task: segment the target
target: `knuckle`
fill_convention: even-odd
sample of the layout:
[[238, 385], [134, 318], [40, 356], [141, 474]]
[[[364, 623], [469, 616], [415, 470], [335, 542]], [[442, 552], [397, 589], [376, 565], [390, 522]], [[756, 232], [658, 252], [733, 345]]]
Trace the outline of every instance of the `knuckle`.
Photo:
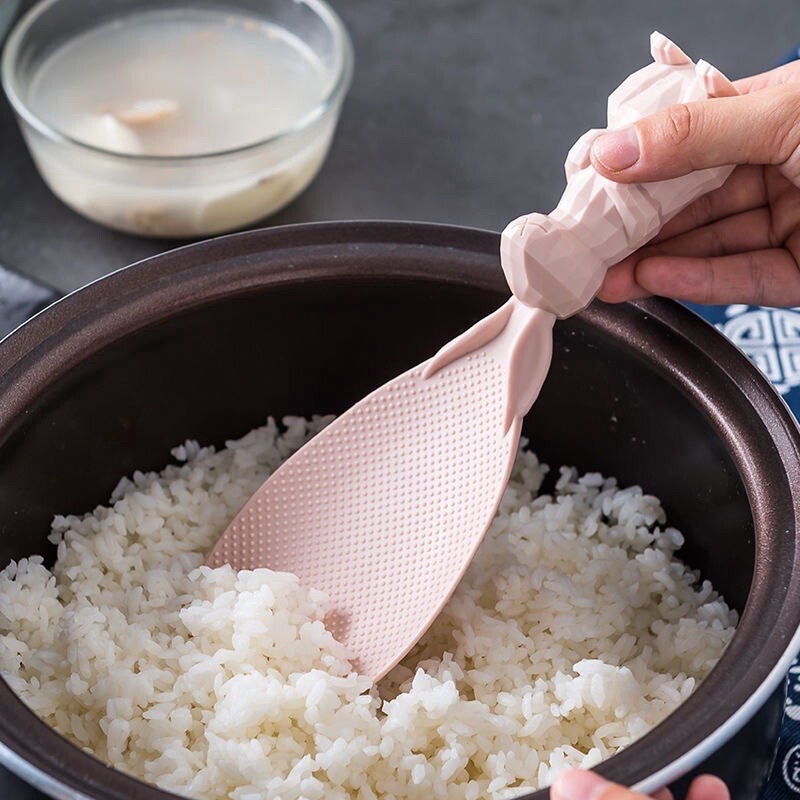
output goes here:
[[707, 280], [704, 284], [703, 298], [700, 304], [707, 305], [716, 304], [718, 287], [717, 284], [717, 275], [711, 258], [704, 258], [704, 265], [707, 276]]
[[759, 305], [764, 304], [768, 293], [768, 275], [763, 264], [756, 253], [748, 253], [747, 261], [751, 282], [751, 295], [753, 303]]
[[714, 256], [724, 255], [727, 251], [727, 246], [718, 229], [713, 225], [709, 225], [704, 228], [705, 232], [707, 250]]
[[800, 86], [781, 86], [772, 95], [772, 101], [767, 111], [766, 128], [771, 135], [773, 151], [778, 163], [785, 163], [790, 160], [797, 158], [797, 152], [800, 147]]
[[710, 193], [700, 195], [690, 206], [690, 215], [692, 224], [694, 228], [701, 228], [713, 219], [715, 210], [713, 198]]
[[770, 248], [776, 248], [781, 247], [791, 234], [791, 232], [785, 235], [781, 235], [778, 226], [776, 218], [770, 214], [767, 226], [767, 243]]
[[682, 145], [693, 136], [698, 124], [696, 111], [689, 104], [683, 103], [668, 108], [665, 113], [663, 132], [664, 138], [669, 145], [673, 147]]

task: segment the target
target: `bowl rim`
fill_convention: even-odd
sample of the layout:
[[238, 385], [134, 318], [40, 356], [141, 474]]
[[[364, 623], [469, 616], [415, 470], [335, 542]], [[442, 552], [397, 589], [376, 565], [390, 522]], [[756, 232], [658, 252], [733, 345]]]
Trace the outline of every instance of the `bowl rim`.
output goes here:
[[[326, 0], [290, 0], [295, 4], [305, 5], [315, 13], [331, 34], [336, 51], [340, 57], [339, 70], [327, 94], [309, 111], [291, 125], [269, 136], [243, 145], [217, 150], [185, 154], [165, 155], [125, 153], [94, 145], [64, 133], [38, 116], [22, 98], [17, 79], [17, 61], [27, 33], [34, 23], [54, 6], [69, 0], [40, 0], [19, 19], [9, 33], [0, 61], [0, 81], [8, 100], [20, 122], [24, 122], [48, 140], [102, 156], [136, 164], [171, 166], [209, 162], [215, 159], [244, 155], [303, 133], [315, 123], [338, 108], [351, 85], [354, 68], [354, 56], [351, 38], [341, 18]], [[125, 19], [124, 14], [116, 19]]]
[[[236, 296], [311, 279], [321, 281], [343, 278], [342, 252], [353, 256], [346, 278], [416, 279], [463, 285], [498, 293], [508, 292], [499, 267], [499, 235], [488, 231], [425, 223], [338, 222], [285, 226], [224, 236], [163, 253], [107, 275], [56, 302], [0, 342], [0, 438], [36, 395], [37, 388], [59, 380], [76, 363], [128, 335], [170, 317]], [[783, 572], [791, 578], [782, 586], [781, 629], [769, 633], [772, 651], [765, 660], [748, 650], [751, 661], [736, 657], [740, 649], [727, 651], [729, 669], [719, 672], [723, 682], [734, 672], [749, 694], [712, 707], [703, 698], [714, 697], [708, 678], [684, 704], [651, 732], [600, 765], [597, 771], [614, 780], [635, 775], [634, 789], [648, 794], [695, 768], [739, 731], [780, 686], [800, 646], [800, 430], [790, 410], [767, 380], [732, 343], [697, 315], [676, 303], [658, 298], [620, 306], [593, 305], [583, 312], [585, 320], [637, 348], [704, 411], [730, 451], [748, 495], [756, 532], [768, 533], [772, 524], [791, 525], [793, 555]], [[0, 700], [8, 704], [9, 717], [23, 715], [25, 726], [0, 720], [0, 761], [37, 787], [64, 797], [86, 800], [176, 800], [176, 796], [112, 769], [76, 747], [28, 710], [4, 682], [0, 680]], [[684, 376], [670, 359], [681, 351], [659, 352], [653, 343], [669, 340], [682, 347], [701, 345], [705, 368]], [[751, 628], [758, 610], [750, 605], [756, 590], [761, 598], [771, 596], [757, 559], [753, 582], [738, 631], [749, 613]], [[337, 254], [338, 261], [322, 269], [285, 262], [293, 251], [313, 251], [316, 262]], [[785, 472], [759, 477], [758, 460], [749, 456], [749, 447]], [[720, 400], [719, 386], [730, 385], [737, 389], [737, 402]], [[19, 730], [26, 727], [24, 736], [45, 735], [48, 747], [33, 747]], [[759, 494], [767, 486], [788, 502], [777, 503]], [[258, 255], [284, 259], [280, 268], [261, 264]], [[684, 720], [705, 725], [703, 733], [679, 728]], [[650, 753], [663, 764], [651, 770], [643, 756]], [[528, 800], [544, 800], [546, 789], [523, 796]], [[641, 332], [644, 323], [659, 334], [657, 340]], [[679, 749], [677, 757], [669, 756], [666, 739]], [[419, 257], [426, 252], [433, 258], [433, 268]], [[378, 247], [382, 256], [368, 255], [368, 246]], [[392, 254], [406, 259], [385, 266]], [[635, 339], [626, 330], [639, 325]], [[745, 429], [743, 421], [753, 422], [753, 430]], [[459, 250], [462, 263], [453, 267]]]

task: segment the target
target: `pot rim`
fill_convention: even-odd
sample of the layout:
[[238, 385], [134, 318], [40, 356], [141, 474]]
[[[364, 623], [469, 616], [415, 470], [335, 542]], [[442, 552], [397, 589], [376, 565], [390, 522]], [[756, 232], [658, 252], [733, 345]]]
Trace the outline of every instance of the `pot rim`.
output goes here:
[[[464, 285], [501, 294], [508, 292], [500, 270], [487, 271], [487, 262], [499, 263], [499, 235], [471, 228], [421, 223], [373, 222], [338, 222], [287, 226], [229, 235], [168, 251], [112, 273], [66, 296], [0, 341], [0, 364], [6, 365], [0, 379], [0, 436], [4, 435], [41, 387], [54, 383], [76, 363], [125, 336], [171, 317], [220, 300], [281, 284], [342, 279], [416, 279]], [[785, 587], [785, 595], [799, 598], [791, 608], [793, 620], [800, 621], [800, 547], [800, 430], [790, 411], [765, 377], [721, 334], [690, 311], [669, 300], [651, 299], [620, 307], [595, 305], [581, 313], [589, 322], [635, 349], [703, 409], [730, 451], [746, 489], [758, 532], [778, 513], [791, 516], [794, 550], [790, 565], [793, 583]], [[0, 719], [0, 761], [35, 786], [63, 800], [173, 800], [177, 797], [110, 768], [74, 746], [28, 710], [33, 731], [46, 737], [48, 748], [14, 747]], [[636, 758], [658, 742], [659, 732], [670, 720], [601, 765], [598, 771], [618, 781], [620, 772], [636, 773], [635, 790], [650, 793], [686, 773], [725, 743], [754, 715], [781, 682], [800, 646], [800, 633], [796, 621], [791, 631], [784, 631], [782, 652], [765, 673], [762, 667], [754, 690], [724, 720], [716, 729], [656, 770], [643, 774], [633, 768]], [[681, 344], [701, 353], [708, 367], [701, 376], [687, 373], [653, 348], [651, 336], [662, 330]], [[759, 481], [758, 460], [750, 457], [748, 444], [758, 445], [756, 435], [741, 424], [744, 419], [761, 425], [760, 435], [766, 437], [786, 480], [770, 475], [769, 488]], [[305, 251], [335, 259], [323, 270], [297, 266], [288, 254]], [[432, 258], [434, 267], [420, 259], [407, 259], [399, 269], [386, 270], [386, 256], [391, 253]], [[793, 502], [788, 511], [766, 504], [766, 487], [774, 493], [780, 490]], [[284, 253], [288, 257], [279, 268], [263, 269], [258, 257], [268, 252]], [[669, 719], [688, 717], [693, 698], [710, 694], [705, 682]], [[722, 386], [736, 387], [737, 403], [727, 405], [719, 398]], [[344, 250], [356, 259], [346, 274], [334, 261]], [[6, 683], [0, 680], [0, 697], [11, 695], [21, 705]], [[449, 265], [458, 251], [462, 262], [457, 269]], [[749, 596], [740, 626], [752, 603]], [[526, 797], [545, 798], [544, 790]]]

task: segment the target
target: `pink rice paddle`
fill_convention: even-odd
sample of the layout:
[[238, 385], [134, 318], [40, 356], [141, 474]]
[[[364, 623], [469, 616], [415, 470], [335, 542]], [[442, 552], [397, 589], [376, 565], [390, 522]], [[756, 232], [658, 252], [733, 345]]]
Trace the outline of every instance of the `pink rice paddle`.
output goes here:
[[[590, 145], [603, 130], [591, 130], [578, 140], [566, 160], [567, 187], [556, 209], [548, 215], [532, 214], [509, 223], [501, 238], [502, 266], [513, 295], [503, 306], [441, 349], [434, 357], [377, 389], [333, 422], [270, 476], [234, 519], [206, 560], [211, 567], [229, 563], [236, 569], [268, 568], [296, 573], [304, 585], [327, 591], [334, 609], [326, 621], [331, 630], [354, 654], [357, 669], [377, 681], [412, 648], [442, 609], [467, 568], [499, 506], [517, 450], [522, 420], [537, 396], [550, 365], [553, 323], [586, 307], [600, 287], [606, 269], [646, 243], [662, 225], [699, 196], [722, 185], [733, 167], [709, 169], [668, 181], [636, 185], [617, 184], [604, 179], [590, 166]], [[630, 76], [608, 99], [608, 128], [619, 128], [671, 104], [737, 93], [723, 74], [705, 62], [694, 63], [675, 45], [657, 32], [650, 39], [654, 62]]]

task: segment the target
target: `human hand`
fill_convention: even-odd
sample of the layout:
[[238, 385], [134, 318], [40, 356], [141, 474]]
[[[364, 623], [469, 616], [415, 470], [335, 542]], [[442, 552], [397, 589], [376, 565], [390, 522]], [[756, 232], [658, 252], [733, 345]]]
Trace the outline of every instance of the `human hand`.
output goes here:
[[592, 165], [607, 179], [624, 183], [656, 181], [678, 177], [698, 169], [729, 164], [739, 165], [722, 187], [699, 198], [670, 221], [650, 243], [608, 270], [597, 297], [609, 303], [656, 295], [705, 304], [743, 303], [773, 306], [800, 306], [800, 61], [735, 83], [741, 94], [669, 107], [624, 129], [600, 136], [592, 147]]
[[[553, 784], [550, 792], [551, 800], [652, 800], [643, 795], [632, 791], [623, 786], [610, 782], [593, 772], [574, 769], [570, 769], [560, 774]], [[710, 775], [703, 775], [698, 777], [691, 783], [685, 800], [730, 800], [730, 794], [725, 784], [720, 779]], [[672, 800], [672, 793], [667, 789], [663, 789], [651, 796], [653, 800]]]

